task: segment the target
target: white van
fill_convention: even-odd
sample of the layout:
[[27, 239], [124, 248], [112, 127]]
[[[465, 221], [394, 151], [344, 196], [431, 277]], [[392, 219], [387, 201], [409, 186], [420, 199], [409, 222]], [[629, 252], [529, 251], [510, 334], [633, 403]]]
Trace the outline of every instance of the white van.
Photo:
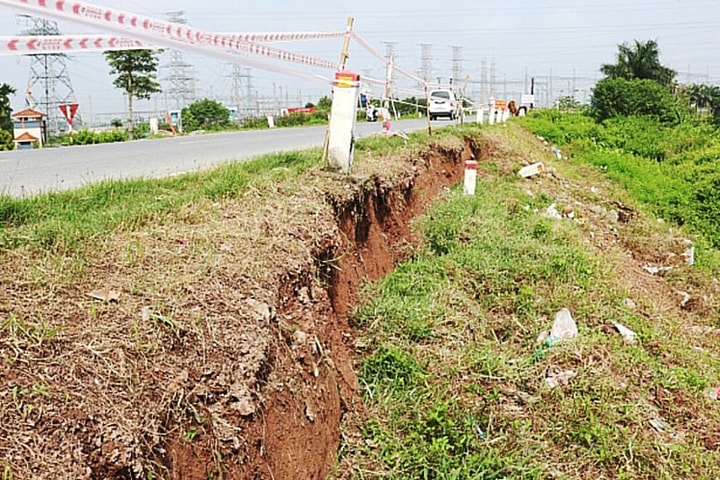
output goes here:
[[435, 89], [430, 92], [429, 97], [428, 114], [431, 121], [432, 121], [440, 117], [446, 117], [451, 120], [454, 120], [458, 115], [458, 101], [453, 91], [449, 89]]

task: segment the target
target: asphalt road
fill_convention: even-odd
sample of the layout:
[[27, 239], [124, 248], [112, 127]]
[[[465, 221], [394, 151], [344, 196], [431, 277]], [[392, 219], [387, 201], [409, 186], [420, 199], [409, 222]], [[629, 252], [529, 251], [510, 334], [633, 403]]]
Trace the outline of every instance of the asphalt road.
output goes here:
[[[0, 193], [16, 197], [29, 196], [44, 192], [68, 190], [105, 179], [154, 178], [198, 170], [225, 162], [245, 160], [272, 152], [300, 150], [323, 145], [326, 126], [247, 131], [178, 137], [96, 145], [50, 148], [31, 150], [0, 152]], [[392, 125], [392, 131], [411, 131], [426, 128], [427, 119], [395, 121]], [[382, 130], [381, 123], [357, 123], [356, 137], [360, 138], [378, 133]], [[432, 122], [437, 126], [449, 125], [451, 122]]]

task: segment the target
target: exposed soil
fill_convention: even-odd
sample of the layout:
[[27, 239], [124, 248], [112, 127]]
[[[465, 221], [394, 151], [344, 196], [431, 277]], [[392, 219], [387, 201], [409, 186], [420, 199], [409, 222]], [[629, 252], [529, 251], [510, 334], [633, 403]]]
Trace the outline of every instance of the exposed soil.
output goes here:
[[319, 170], [269, 191], [252, 189], [239, 199], [215, 204], [188, 205], [180, 215], [139, 231], [120, 231], [111, 239], [101, 239], [82, 252], [53, 254], [27, 249], [4, 252], [0, 275], [0, 318], [6, 319], [0, 337], [0, 456], [12, 478], [84, 479], [164, 478], [181, 479], [325, 479], [336, 469], [342, 415], [361, 408], [353, 365], [354, 337], [347, 319], [364, 283], [381, 277], [407, 257], [415, 240], [409, 222], [446, 188], [462, 179], [465, 159], [483, 158], [493, 147], [468, 141], [433, 145], [420, 152], [408, 151], [394, 158], [369, 158], [352, 179]]

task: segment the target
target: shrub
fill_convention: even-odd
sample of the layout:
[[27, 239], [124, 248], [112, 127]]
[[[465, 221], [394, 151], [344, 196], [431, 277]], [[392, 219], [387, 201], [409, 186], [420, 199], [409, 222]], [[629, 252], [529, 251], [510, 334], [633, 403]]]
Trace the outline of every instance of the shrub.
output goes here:
[[606, 78], [595, 85], [592, 97], [591, 115], [599, 122], [618, 116], [653, 116], [665, 123], [677, 122], [679, 114], [677, 103], [668, 89], [654, 81], [650, 80], [615, 78]]

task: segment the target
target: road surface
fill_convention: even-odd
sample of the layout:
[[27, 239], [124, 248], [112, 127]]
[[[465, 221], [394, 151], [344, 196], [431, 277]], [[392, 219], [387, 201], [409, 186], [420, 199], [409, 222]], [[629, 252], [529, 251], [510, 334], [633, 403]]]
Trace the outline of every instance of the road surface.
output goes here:
[[[45, 192], [67, 190], [106, 179], [153, 178], [194, 171], [229, 161], [245, 160], [273, 152], [300, 150], [323, 145], [326, 126], [244, 131], [95, 145], [64, 147], [4, 152], [0, 152], [0, 194], [23, 197]], [[392, 130], [409, 132], [426, 128], [428, 122], [423, 119], [392, 122]], [[356, 129], [357, 139], [381, 132], [381, 122], [373, 123], [358, 123]], [[438, 126], [450, 125], [450, 122], [432, 122]]]

